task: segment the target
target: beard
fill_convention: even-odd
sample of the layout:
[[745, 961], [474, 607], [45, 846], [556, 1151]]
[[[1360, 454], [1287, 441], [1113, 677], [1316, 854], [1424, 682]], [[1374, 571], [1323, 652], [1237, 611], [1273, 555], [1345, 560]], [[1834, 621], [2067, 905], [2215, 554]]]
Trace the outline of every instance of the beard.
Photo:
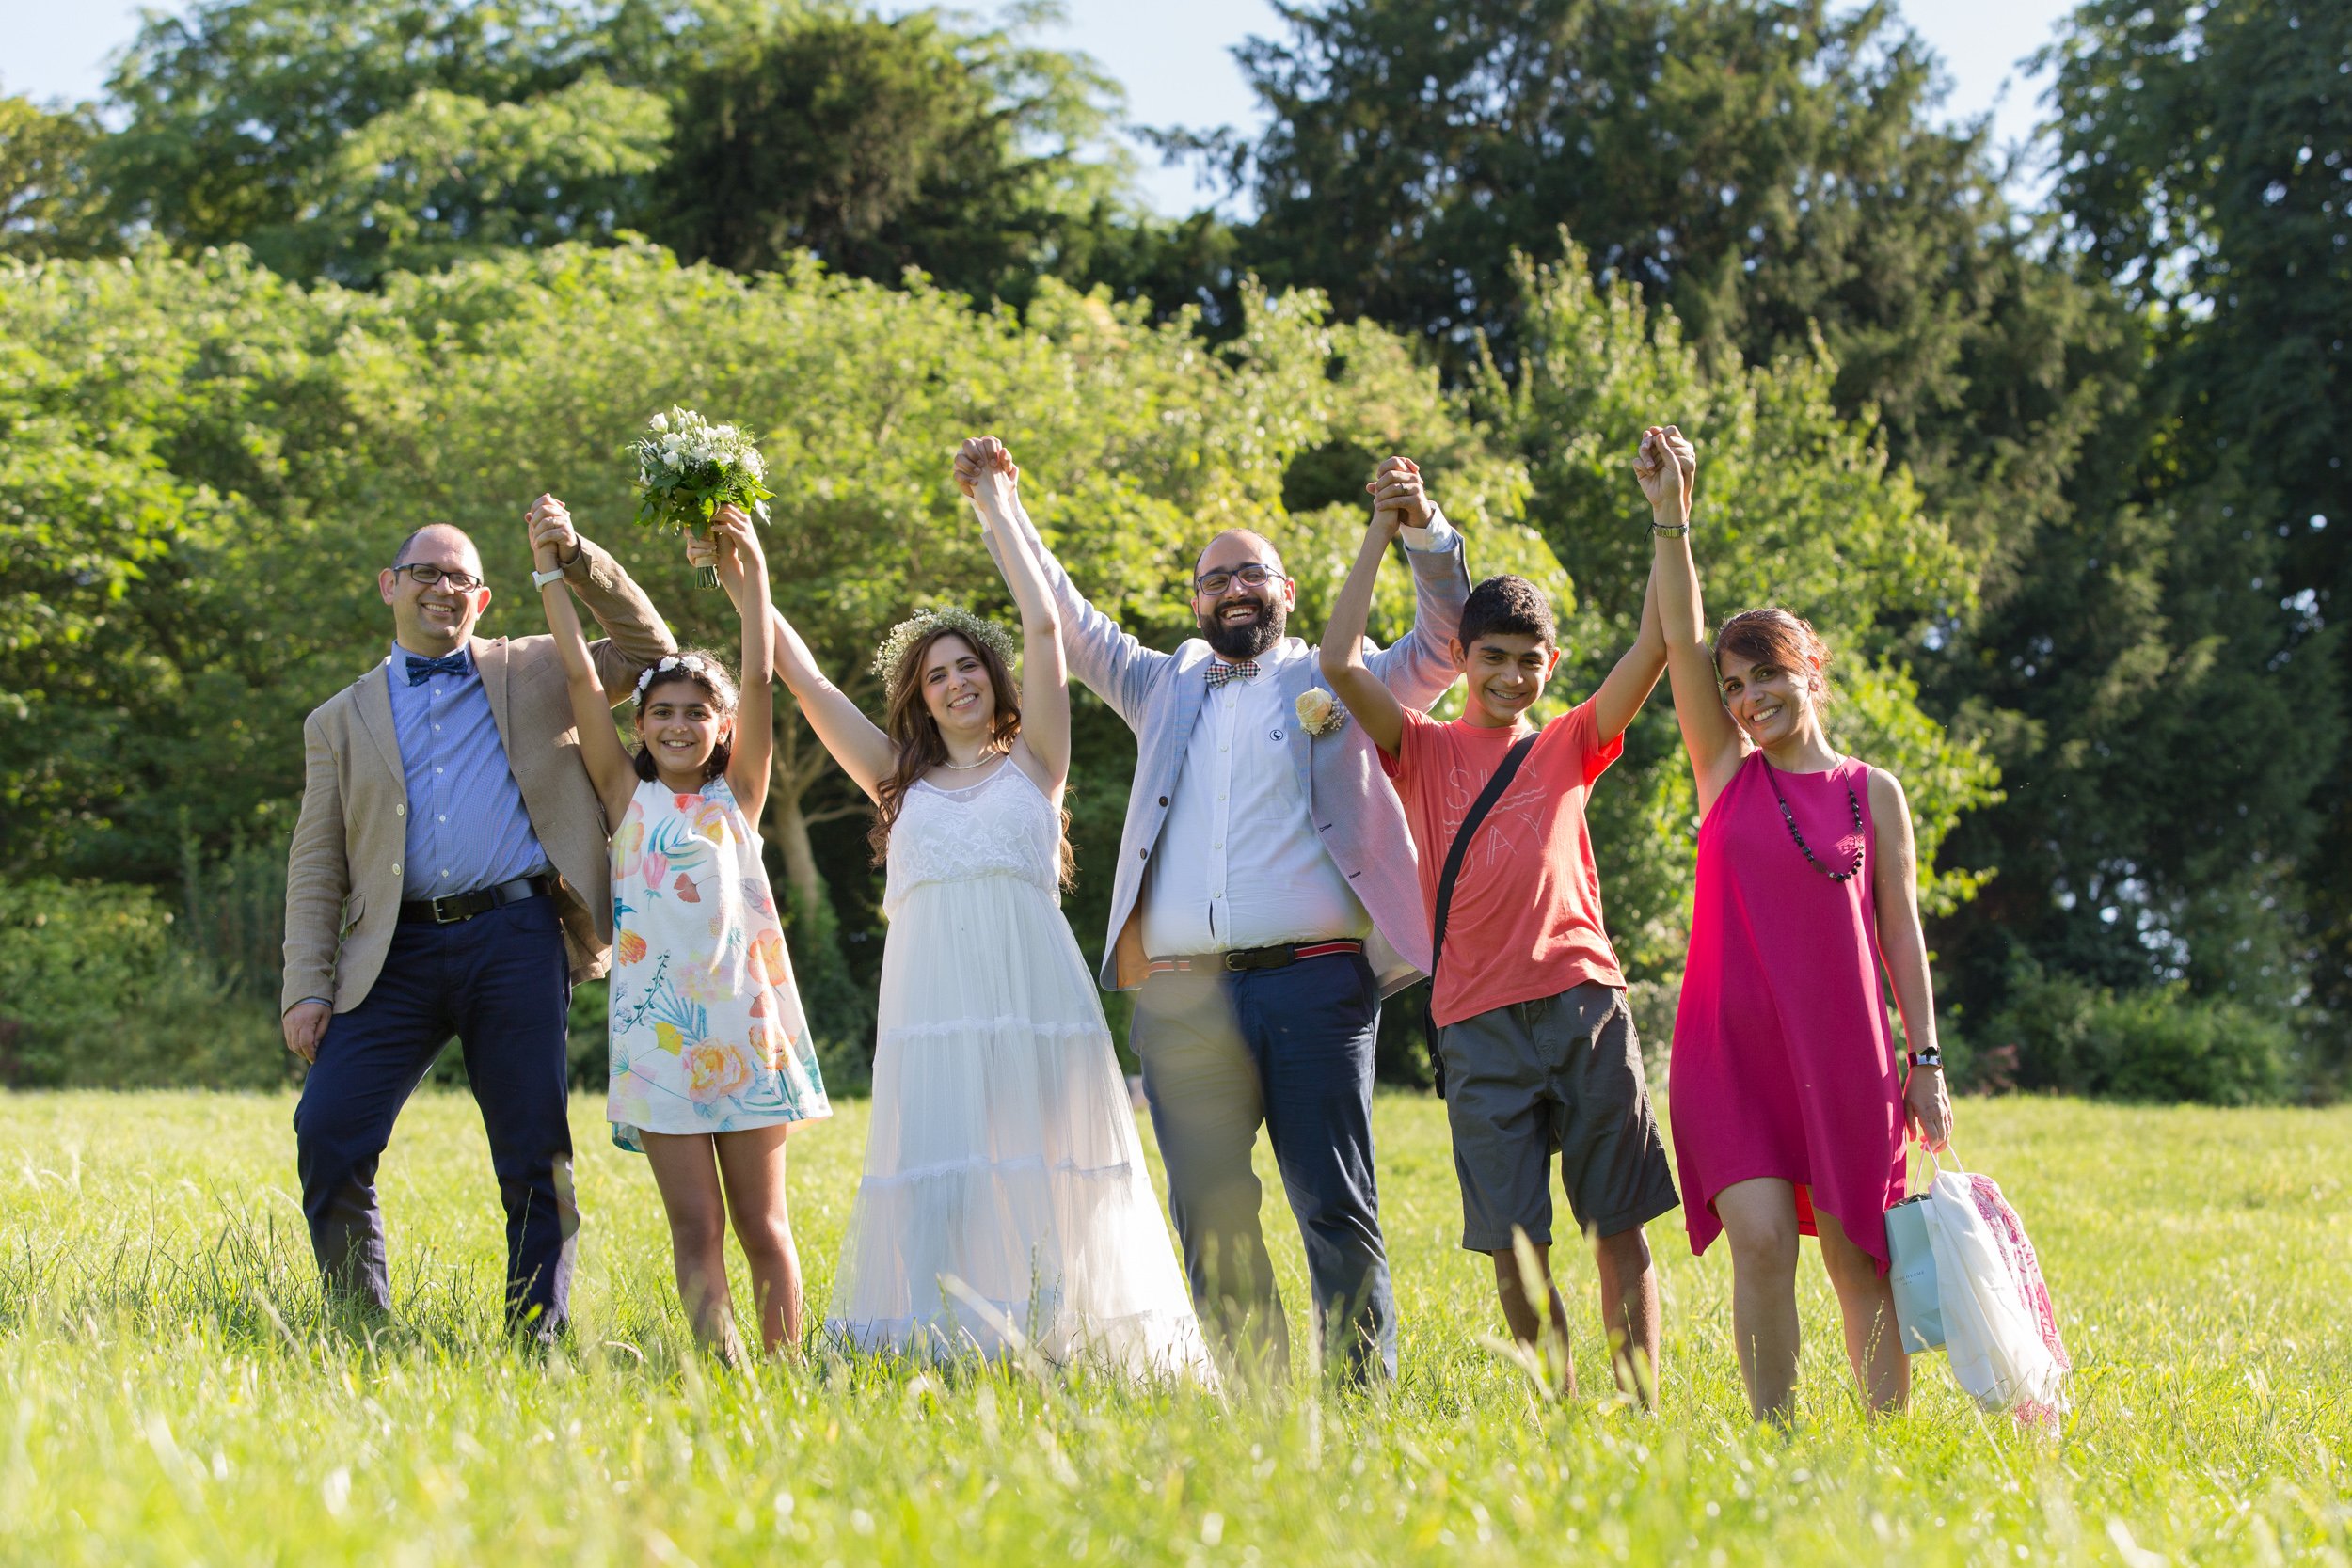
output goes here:
[[1258, 604], [1255, 619], [1235, 623], [1224, 621], [1221, 607], [1217, 613], [1201, 623], [1202, 635], [1215, 653], [1231, 662], [1255, 658], [1278, 643], [1285, 634], [1286, 608], [1279, 600]]

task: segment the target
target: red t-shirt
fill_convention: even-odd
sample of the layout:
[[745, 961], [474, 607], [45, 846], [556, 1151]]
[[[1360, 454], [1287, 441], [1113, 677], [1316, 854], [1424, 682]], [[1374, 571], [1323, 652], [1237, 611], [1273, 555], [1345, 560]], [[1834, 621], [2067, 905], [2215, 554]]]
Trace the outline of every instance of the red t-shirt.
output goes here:
[[[1622, 736], [1600, 743], [1591, 699], [1545, 727], [1507, 789], [1483, 821], [1456, 877], [1432, 1011], [1438, 1024], [1449, 1024], [1497, 1007], [1549, 997], [1589, 981], [1623, 989], [1625, 982], [1605, 932], [1599, 886], [1585, 814], [1589, 786], [1623, 753]], [[1407, 709], [1398, 755], [1380, 759], [1403, 802], [1417, 849], [1424, 907], [1434, 924], [1438, 884], [1459, 825], [1521, 732], [1434, 721]]]

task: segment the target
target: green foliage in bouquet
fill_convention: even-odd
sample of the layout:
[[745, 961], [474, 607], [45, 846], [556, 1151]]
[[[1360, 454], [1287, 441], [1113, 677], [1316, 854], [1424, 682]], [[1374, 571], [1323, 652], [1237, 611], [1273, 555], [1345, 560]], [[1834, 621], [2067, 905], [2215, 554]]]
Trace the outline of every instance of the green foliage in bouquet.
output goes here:
[[[750, 435], [735, 424], [713, 425], [698, 413], [676, 406], [651, 419], [646, 434], [632, 443], [628, 451], [638, 465], [639, 499], [636, 524], [665, 535], [690, 531], [698, 537], [707, 537], [708, 525], [720, 506], [734, 503], [766, 523], [772, 491], [764, 483], [765, 463]], [[716, 567], [705, 566], [700, 574], [703, 586], [716, 586]]]

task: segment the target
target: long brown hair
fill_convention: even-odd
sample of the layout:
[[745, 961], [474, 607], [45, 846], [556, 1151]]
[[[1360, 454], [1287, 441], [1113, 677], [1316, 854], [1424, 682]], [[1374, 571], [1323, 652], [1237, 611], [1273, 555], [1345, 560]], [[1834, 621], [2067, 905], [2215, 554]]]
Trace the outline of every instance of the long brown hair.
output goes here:
[[[892, 769], [879, 784], [875, 819], [867, 836], [875, 865], [886, 864], [889, 837], [911, 786], [932, 768], [948, 762], [947, 749], [922, 693], [922, 675], [931, 648], [943, 639], [955, 638], [974, 653], [991, 684], [994, 704], [989, 739], [1009, 750], [1021, 729], [1019, 695], [1007, 664], [986, 639], [966, 636], [952, 626], [938, 626], [911, 641], [889, 673], [884, 730], [895, 751]], [[1066, 806], [1059, 812], [1058, 880], [1065, 889], [1074, 881], [1074, 855], [1068, 838], [1069, 813]]]

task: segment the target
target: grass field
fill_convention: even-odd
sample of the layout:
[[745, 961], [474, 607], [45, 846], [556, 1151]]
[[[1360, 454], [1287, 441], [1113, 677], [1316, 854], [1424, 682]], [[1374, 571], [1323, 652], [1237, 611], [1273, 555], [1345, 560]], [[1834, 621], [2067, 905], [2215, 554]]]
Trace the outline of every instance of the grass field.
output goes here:
[[[1403, 1327], [1401, 1384], [1377, 1399], [1297, 1393], [1278, 1406], [968, 1370], [943, 1374], [826, 1361], [724, 1374], [687, 1353], [658, 1206], [643, 1163], [611, 1149], [594, 1101], [574, 1102], [584, 1228], [570, 1352], [543, 1360], [507, 1349], [494, 1318], [502, 1231], [474, 1107], [459, 1095], [422, 1096], [405, 1114], [383, 1175], [401, 1322], [372, 1346], [322, 1327], [294, 1193], [290, 1099], [160, 1095], [0, 1098], [0, 1556], [22, 1562], [1480, 1563], [1528, 1560], [1961, 1563], [2352, 1562], [2352, 1112], [2138, 1110], [2026, 1100], [1962, 1104], [1962, 1150], [2001, 1180], [2034, 1233], [2077, 1368], [2074, 1414], [2055, 1442], [1975, 1412], [1934, 1356], [1920, 1357], [1911, 1413], [1872, 1427], [1854, 1409], [1819, 1265], [1807, 1259], [1802, 1426], [1787, 1437], [1747, 1424], [1729, 1340], [1727, 1259], [1692, 1259], [1675, 1217], [1653, 1227], [1667, 1307], [1662, 1418], [1599, 1402], [1540, 1406], [1523, 1377], [1480, 1343], [1499, 1327], [1485, 1263], [1454, 1247], [1458, 1212], [1440, 1108], [1427, 1098], [1384, 1097], [1377, 1109], [1383, 1197]], [[794, 1143], [793, 1204], [816, 1312], [821, 1311], [862, 1150], [863, 1104]], [[1607, 1386], [1586, 1260], [1569, 1259], [1584, 1388]], [[1268, 1209], [1294, 1319], [1306, 1296], [1290, 1217]]]

